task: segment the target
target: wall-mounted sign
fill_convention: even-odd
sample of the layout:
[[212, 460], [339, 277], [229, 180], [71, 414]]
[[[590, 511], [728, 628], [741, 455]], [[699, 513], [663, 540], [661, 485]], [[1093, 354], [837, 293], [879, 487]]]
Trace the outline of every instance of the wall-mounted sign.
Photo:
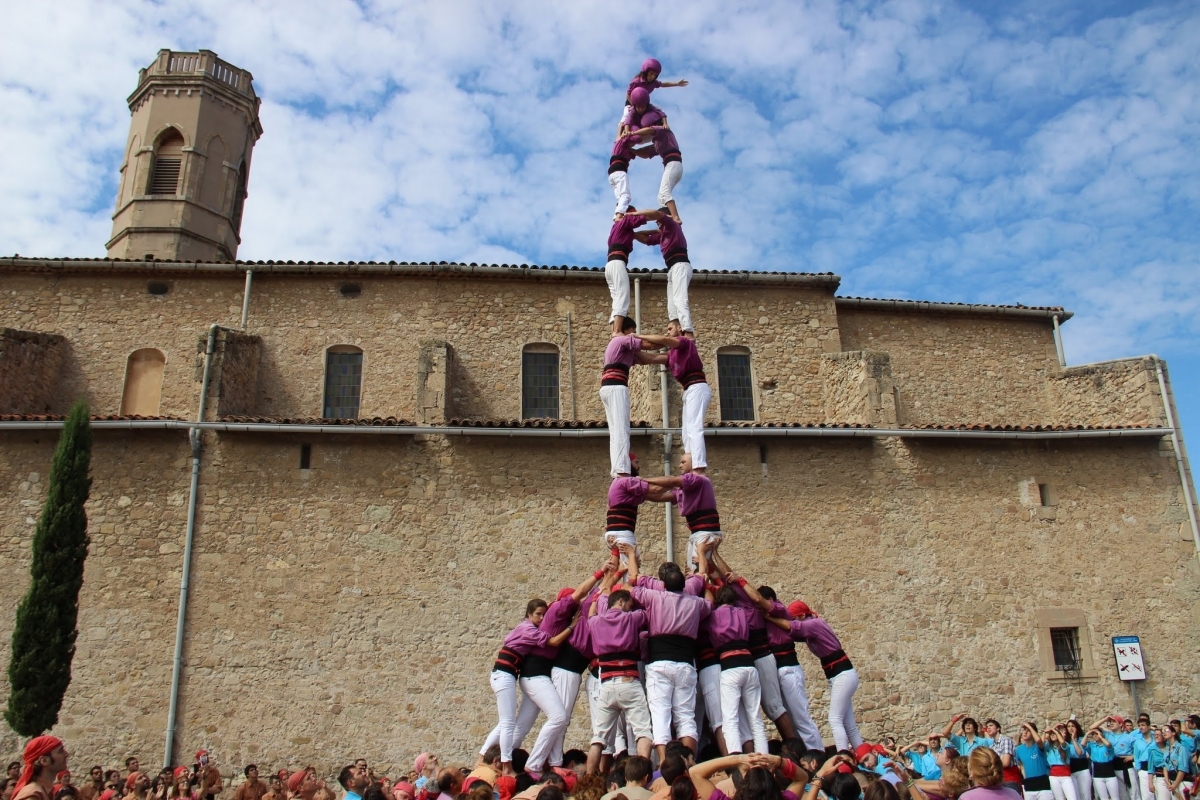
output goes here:
[[1123, 681], [1138, 681], [1147, 679], [1139, 637], [1135, 636], [1114, 636], [1112, 641], [1119, 678]]

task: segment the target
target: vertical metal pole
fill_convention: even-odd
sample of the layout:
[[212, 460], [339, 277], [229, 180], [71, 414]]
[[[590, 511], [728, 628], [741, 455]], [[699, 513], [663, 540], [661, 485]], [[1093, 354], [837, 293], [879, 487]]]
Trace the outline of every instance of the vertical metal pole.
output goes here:
[[635, 323], [639, 332], [641, 332], [641, 301], [640, 278], [635, 278], [634, 283], [635, 318]]
[[[664, 503], [666, 543], [666, 560], [671, 562], [675, 561], [675, 550], [673, 517], [674, 503]], [[669, 385], [666, 367], [660, 364], [660, 383], [662, 414], [662, 428], [669, 429]], [[663, 437], [663, 475], [671, 475], [671, 456], [673, 440], [672, 432], [667, 431]]]
[[1135, 712], [1135, 720], [1141, 713], [1140, 703], [1137, 690], [1138, 681], [1129, 681], [1131, 689]]
[[573, 349], [572, 316], [569, 311], [566, 318], [567, 322], [568, 350], [569, 369], [571, 384], [571, 418], [573, 421], [577, 420], [576, 389], [575, 367]]
[[1059, 323], [1059, 318], [1057, 314], [1052, 317], [1053, 324], [1054, 338], [1058, 359], [1061, 367], [1065, 368], [1067, 364], [1064, 351]]
[[246, 273], [242, 311], [240, 325], [240, 330], [244, 331], [247, 325], [251, 291], [253, 271], [248, 269]]

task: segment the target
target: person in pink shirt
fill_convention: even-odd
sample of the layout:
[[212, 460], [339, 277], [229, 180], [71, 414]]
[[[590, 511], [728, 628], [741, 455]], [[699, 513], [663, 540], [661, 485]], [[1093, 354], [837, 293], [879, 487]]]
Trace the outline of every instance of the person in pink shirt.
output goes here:
[[672, 218], [667, 208], [660, 208], [657, 212], [643, 211], [640, 215], [658, 223], [658, 231], [638, 232], [634, 237], [640, 242], [647, 245], [659, 245], [668, 271], [667, 290], [667, 308], [669, 320], [677, 322], [685, 335], [695, 336], [690, 311], [689, 288], [693, 270], [688, 252], [687, 243], [681, 225]]
[[645, 158], [660, 157], [663, 164], [663, 171], [658, 194], [658, 206], [667, 209], [676, 223], [682, 223], [672, 192], [683, 177], [682, 154], [677, 140], [670, 128], [665, 114], [658, 107], [648, 106], [645, 112], [634, 115], [638, 118], [635, 125], [631, 125], [630, 134], [621, 141], [629, 140], [636, 143], [649, 142], [651, 146], [629, 151], [632, 156]]
[[682, 399], [681, 434], [684, 452], [691, 456], [693, 471], [702, 475], [706, 474], [707, 462], [704, 435], [704, 422], [712, 396], [694, 338], [685, 334], [681, 325], [676, 319], [668, 323], [666, 336], [638, 335], [644, 345], [669, 348], [669, 353], [649, 355], [648, 359], [653, 363], [665, 364], [683, 389]]
[[618, 214], [610, 230], [605, 275], [610, 293], [612, 308], [610, 318], [611, 336], [621, 335], [628, 312], [630, 297], [628, 273], [628, 262], [637, 228], [647, 223], [649, 219], [637, 212], [632, 206], [628, 206], [627, 213]]
[[657, 59], [647, 58], [643, 63], [640, 71], [630, 82], [628, 86], [625, 101], [625, 108], [618, 129], [618, 138], [624, 134], [630, 123], [630, 117], [634, 109], [634, 92], [639, 89], [646, 92], [645, 98], [647, 103], [651, 92], [657, 88], [687, 87], [689, 83], [686, 79], [670, 82], [660, 81], [661, 65]]
[[[672, 502], [672, 492], [659, 486], [652, 486], [639, 477], [639, 463], [636, 455], [631, 453], [630, 460], [631, 475], [614, 477], [608, 491], [608, 505], [606, 521], [605, 544], [610, 548], [618, 548], [623, 545], [627, 545], [637, 551], [636, 529], [639, 507], [646, 500], [657, 502]], [[621, 562], [625, 564], [626, 558], [622, 555]]]
[[636, 324], [630, 317], [621, 317], [622, 330], [620, 334], [613, 333], [605, 350], [601, 384], [599, 394], [605, 410], [609, 433], [610, 455], [610, 474], [614, 477], [631, 475], [630, 452], [630, 398], [628, 384], [630, 366], [649, 362], [642, 352], [642, 342], [635, 336]]
[[547, 622], [548, 612], [552, 607], [541, 599], [531, 599], [527, 605], [525, 619], [506, 636], [491, 673], [490, 682], [496, 696], [499, 721], [481, 748], [480, 753], [497, 744], [501, 749], [501, 770], [505, 775], [514, 774], [511, 764], [517, 726], [517, 696], [518, 684], [523, 694], [522, 717], [532, 712], [535, 718], [539, 709], [546, 713], [548, 721], [538, 739], [546, 738], [538, 756], [548, 761], [551, 742], [558, 738], [559, 728], [566, 729], [569, 719], [551, 679], [551, 672], [558, 647], [570, 637], [577, 624], [575, 617], [580, 602], [603, 576], [615, 568], [615, 563], [611, 561], [569, 594], [559, 598], [554, 605], [555, 614]]
[[707, 476], [693, 471], [692, 457], [686, 453], [680, 459], [680, 476], [660, 476], [647, 479], [647, 483], [673, 489], [673, 500], [686, 520], [691, 532], [688, 544], [687, 563], [693, 566], [693, 571], [698, 571], [697, 548], [703, 541], [719, 545], [723, 538], [713, 485]]

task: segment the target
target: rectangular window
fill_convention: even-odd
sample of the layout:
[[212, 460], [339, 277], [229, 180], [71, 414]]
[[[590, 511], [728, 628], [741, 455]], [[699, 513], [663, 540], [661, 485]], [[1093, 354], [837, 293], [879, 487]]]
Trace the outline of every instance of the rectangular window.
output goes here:
[[300, 451], [300, 464], [299, 468], [303, 470], [307, 470], [311, 468], [311, 445], [307, 444], [302, 444]]
[[728, 421], [751, 421], [755, 420], [754, 397], [749, 353], [718, 353], [717, 358], [721, 419]]
[[523, 355], [522, 370], [522, 418], [559, 418], [559, 357], [557, 352], [538, 352], [524, 351]]
[[357, 418], [359, 413], [363, 355], [361, 352], [327, 352], [327, 359], [323, 417], [328, 418]]
[[1078, 628], [1050, 628], [1051, 643], [1056, 670], [1067, 672], [1076, 672], [1081, 670], [1082, 666], [1080, 651]]
[[160, 157], [155, 158], [149, 193], [153, 195], [173, 195], [177, 194], [181, 164], [181, 158]]

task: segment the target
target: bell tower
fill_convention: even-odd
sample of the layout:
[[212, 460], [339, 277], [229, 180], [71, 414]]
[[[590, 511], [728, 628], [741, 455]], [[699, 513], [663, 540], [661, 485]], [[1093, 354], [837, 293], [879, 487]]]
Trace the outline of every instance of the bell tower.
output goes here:
[[186, 261], [230, 261], [236, 258], [253, 148], [262, 131], [258, 114], [260, 102], [252, 86], [252, 74], [221, 60], [213, 51], [179, 52], [163, 49], [152, 64], [139, 72], [138, 87], [128, 99], [132, 120], [121, 172], [112, 235], [106, 246], [110, 258]]

